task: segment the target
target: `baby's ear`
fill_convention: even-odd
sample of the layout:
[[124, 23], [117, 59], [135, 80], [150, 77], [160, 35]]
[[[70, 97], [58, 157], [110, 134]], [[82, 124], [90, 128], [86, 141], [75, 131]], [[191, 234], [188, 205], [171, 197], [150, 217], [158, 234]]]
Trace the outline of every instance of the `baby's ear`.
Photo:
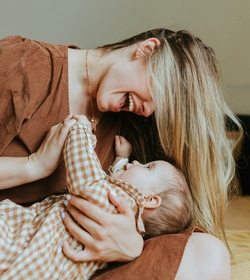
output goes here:
[[144, 207], [146, 209], [151, 209], [158, 208], [161, 204], [161, 197], [157, 195], [148, 195], [150, 196], [145, 196]]

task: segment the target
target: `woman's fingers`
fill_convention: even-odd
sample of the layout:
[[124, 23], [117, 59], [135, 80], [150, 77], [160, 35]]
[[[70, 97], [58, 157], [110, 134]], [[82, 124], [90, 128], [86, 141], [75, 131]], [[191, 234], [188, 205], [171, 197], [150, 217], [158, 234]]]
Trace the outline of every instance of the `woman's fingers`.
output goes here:
[[74, 222], [71, 218], [67, 213], [63, 213], [62, 217], [65, 225], [72, 235], [79, 241], [83, 244], [88, 244], [94, 241], [90, 234]]
[[[107, 218], [107, 213], [97, 206], [82, 198], [72, 195], [69, 201], [70, 205], [67, 208], [68, 210], [77, 221], [81, 224], [81, 217], [79, 217], [79, 213], [83, 213], [92, 220], [98, 224], [102, 224], [105, 218]], [[78, 211], [77, 213], [75, 209], [70, 207], [72, 204], [75, 208], [79, 210], [79, 212]]]
[[95, 261], [100, 261], [100, 259], [98, 258], [96, 258], [96, 253], [95, 251], [88, 248], [84, 248], [83, 250], [79, 251], [74, 250], [65, 239], [62, 242], [62, 250], [66, 257], [75, 262], [79, 262], [90, 261], [90, 260]]
[[116, 194], [112, 192], [109, 192], [108, 196], [113, 205], [116, 206], [117, 209], [120, 214], [124, 214], [129, 217], [133, 217], [133, 212], [129, 206], [126, 200], [121, 197], [116, 196]]
[[[83, 250], [79, 251], [72, 249], [66, 240], [62, 240], [63, 246], [63, 251], [66, 256], [70, 259], [75, 262], [92, 261], [106, 261], [106, 247], [103, 247], [103, 241], [98, 243], [99, 239], [95, 237], [98, 236], [94, 234], [95, 239], [86, 231], [77, 225], [70, 217], [67, 213], [63, 213], [63, 221], [65, 225], [69, 231], [74, 237], [76, 239], [81, 243], [83, 244]], [[90, 220], [90, 219], [86, 217], [86, 219], [90, 221], [92, 223], [92, 227], [94, 222]], [[100, 229], [99, 228], [101, 234], [101, 227]], [[93, 232], [93, 227], [92, 230]], [[102, 235], [97, 235], [100, 236]]]
[[74, 119], [79, 123], [81, 123], [89, 126], [90, 130], [92, 130], [92, 128], [91, 123], [85, 115], [76, 115], [76, 114], [72, 116], [72, 119]]
[[55, 145], [60, 145], [62, 148], [68, 134], [69, 128], [75, 124], [76, 122], [76, 120], [71, 118], [71, 116], [67, 116], [64, 121], [57, 125], [53, 127], [52, 128], [52, 132], [50, 136], [49, 134], [49, 138], [53, 141]]
[[[87, 239], [92, 235], [97, 235], [98, 232], [101, 231], [101, 228], [97, 222], [91, 219], [82, 211], [81, 211], [76, 207], [70, 204], [67, 206], [67, 210], [75, 221], [77, 222], [79, 226], [77, 226], [70, 218], [66, 213], [64, 221], [66, 226], [72, 234], [76, 237], [77, 237], [77, 234], [81, 234], [80, 233], [79, 229], [83, 229], [86, 230], [84, 234], [76, 238], [84, 244], [87, 242], [91, 242], [92, 240]], [[82, 199], [82, 203], [84, 204], [86, 200]], [[67, 220], [69, 222], [66, 224]]]
[[67, 116], [64, 121], [52, 127], [47, 133], [45, 138], [40, 146], [37, 151], [29, 156], [30, 165], [32, 169], [36, 175], [37, 179], [40, 179], [46, 177], [52, 173], [57, 167], [62, 160], [62, 154], [64, 143], [68, 133], [69, 129], [77, 120], [71, 119], [71, 116]]
[[88, 258], [86, 251], [82, 250], [83, 251], [76, 251], [73, 249], [71, 247], [67, 241], [66, 240], [62, 240], [62, 247], [63, 253], [64, 253], [66, 257], [75, 262], [77, 262], [86, 261], [84, 260]]
[[62, 242], [62, 247], [63, 253], [64, 253], [66, 257], [75, 262], [79, 262], [80, 261], [79, 258], [78, 252], [77, 252], [73, 249], [71, 247], [67, 241], [65, 240], [60, 241]]
[[76, 221], [84, 228], [89, 232], [93, 234], [97, 234], [98, 230], [105, 225], [111, 226], [110, 219], [111, 216], [117, 216], [117, 220], [119, 219], [118, 215], [121, 214], [128, 219], [134, 220], [134, 216], [133, 212], [124, 198], [116, 196], [114, 193], [110, 192], [108, 195], [110, 200], [116, 207], [119, 213], [120, 214], [111, 214], [106, 212], [100, 208], [96, 205], [82, 198], [72, 195], [67, 197], [71, 199], [68, 200], [69, 203], [67, 209]]
[[[78, 226], [73, 222], [67, 214], [65, 217], [64, 222], [69, 231], [85, 246], [84, 252], [76, 256], [67, 246], [66, 248], [66, 254], [72, 255], [70, 256], [79, 259], [80, 255], [82, 260], [96, 260], [108, 262], [113, 261], [129, 261], [135, 258], [141, 253], [143, 246], [143, 240], [136, 230], [135, 221], [133, 213], [126, 200], [120, 197], [116, 197], [111, 194], [109, 194], [111, 201], [117, 208], [119, 213], [115, 214], [108, 213], [87, 201], [82, 198], [73, 196], [69, 199], [68, 210], [75, 220], [79, 223], [81, 227]], [[85, 230], [81, 229], [82, 226]]]

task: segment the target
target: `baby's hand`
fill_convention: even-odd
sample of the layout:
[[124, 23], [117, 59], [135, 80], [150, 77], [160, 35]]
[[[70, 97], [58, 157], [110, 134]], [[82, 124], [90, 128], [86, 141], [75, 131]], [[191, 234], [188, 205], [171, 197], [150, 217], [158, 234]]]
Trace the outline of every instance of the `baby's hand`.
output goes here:
[[132, 151], [132, 146], [129, 141], [128, 141], [122, 136], [115, 135], [115, 153], [116, 157], [129, 158], [130, 155]]
[[85, 115], [75, 115], [77, 114], [73, 115], [71, 119], [75, 119], [77, 122], [75, 123], [79, 123], [84, 124], [88, 126], [89, 126], [89, 127], [92, 132], [92, 127], [91, 123], [87, 118]]

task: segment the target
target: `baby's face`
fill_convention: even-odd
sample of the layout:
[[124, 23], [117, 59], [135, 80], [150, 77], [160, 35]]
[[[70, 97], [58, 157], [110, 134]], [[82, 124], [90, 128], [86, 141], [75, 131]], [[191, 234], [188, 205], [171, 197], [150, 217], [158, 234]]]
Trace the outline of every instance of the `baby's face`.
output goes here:
[[163, 180], [167, 180], [173, 178], [175, 172], [175, 168], [167, 162], [161, 160], [152, 162], [143, 165], [136, 161], [133, 161], [132, 164], [128, 163], [125, 165], [125, 169], [121, 170], [116, 173], [112, 174], [112, 177], [120, 179], [129, 183], [140, 190], [145, 196], [156, 194], [163, 190], [157, 190], [157, 188]]

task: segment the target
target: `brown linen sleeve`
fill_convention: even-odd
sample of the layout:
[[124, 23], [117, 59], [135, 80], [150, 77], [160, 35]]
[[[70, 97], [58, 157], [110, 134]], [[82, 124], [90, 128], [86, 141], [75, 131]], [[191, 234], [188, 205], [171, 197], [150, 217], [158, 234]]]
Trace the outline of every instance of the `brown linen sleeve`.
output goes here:
[[[67, 46], [49, 44], [32, 40], [18, 36], [10, 36], [0, 40], [0, 95], [1, 99], [0, 108], [0, 156], [5, 157], [23, 157], [28, 156], [37, 150], [49, 128], [63, 120], [69, 113], [68, 99], [67, 64]], [[0, 191], [0, 200], [8, 198], [18, 203], [32, 203], [45, 197], [50, 194], [65, 191], [65, 184], [60, 179], [60, 174], [66, 173], [62, 164], [51, 177], [32, 183]], [[53, 189], [53, 184], [50, 183], [57, 179], [57, 190]]]
[[[33, 122], [34, 114], [43, 107], [43, 104], [51, 92], [50, 86], [51, 78], [51, 64], [49, 55], [42, 45], [34, 41], [18, 36], [12, 36], [4, 38], [0, 42], [0, 94], [1, 98], [0, 113], [0, 155], [14, 137], [20, 133], [22, 133], [23, 127], [29, 125], [31, 117]], [[36, 124], [36, 130], [30, 131], [29, 137], [33, 139], [34, 145], [41, 141], [47, 128], [46, 124], [48, 120], [42, 125]], [[31, 149], [29, 142], [25, 149]], [[46, 118], [41, 113], [40, 120]], [[40, 129], [43, 125], [45, 129]], [[31, 134], [38, 133], [35, 135]]]

